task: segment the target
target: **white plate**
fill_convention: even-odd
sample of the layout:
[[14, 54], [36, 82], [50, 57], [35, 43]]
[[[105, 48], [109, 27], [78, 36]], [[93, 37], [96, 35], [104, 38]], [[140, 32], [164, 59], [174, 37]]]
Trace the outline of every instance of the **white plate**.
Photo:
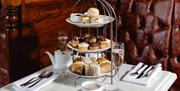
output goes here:
[[76, 23], [71, 21], [70, 18], [67, 18], [66, 20], [67, 22], [76, 26], [86, 28], [91, 28], [89, 27], [94, 28], [105, 26], [104, 25], [114, 21], [115, 19], [114, 18], [110, 16], [102, 15], [103, 19], [104, 22], [100, 23]]
[[[75, 51], [82, 53], [95, 53], [105, 51], [111, 48], [111, 46], [107, 47], [103, 49], [93, 50], [80, 50], [76, 48], [75, 49], [72, 45], [71, 47], [71, 42], [70, 42], [67, 44], [68, 48], [69, 48]], [[113, 47], [115, 45], [114, 41], [113, 43]]]

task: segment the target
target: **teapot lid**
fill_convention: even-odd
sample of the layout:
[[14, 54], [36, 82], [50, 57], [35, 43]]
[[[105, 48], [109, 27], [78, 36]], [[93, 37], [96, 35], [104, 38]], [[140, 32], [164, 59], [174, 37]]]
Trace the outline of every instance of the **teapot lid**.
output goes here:
[[61, 50], [59, 49], [57, 50], [56, 51], [55, 49], [54, 54], [62, 54]]
[[[61, 55], [62, 53], [60, 49], [56, 50], [55, 49], [54, 54], [56, 54]], [[70, 56], [73, 52], [69, 50], [67, 50], [66, 49], [65, 54], [70, 54]]]

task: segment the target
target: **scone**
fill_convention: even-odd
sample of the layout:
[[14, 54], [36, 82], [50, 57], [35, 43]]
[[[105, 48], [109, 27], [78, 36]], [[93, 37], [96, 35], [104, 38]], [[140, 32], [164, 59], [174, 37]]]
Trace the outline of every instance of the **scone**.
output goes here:
[[81, 50], [88, 50], [89, 44], [84, 42], [80, 43], [79, 42], [78, 49]]
[[111, 63], [108, 59], [104, 58], [98, 58], [97, 60], [99, 65], [101, 69], [101, 73], [107, 73], [111, 71]]
[[92, 45], [91, 43], [89, 47], [90, 49], [91, 50], [98, 50], [99, 48], [99, 44], [97, 43], [92, 43]]
[[107, 73], [111, 71], [111, 62], [109, 61], [104, 61], [99, 64], [101, 69], [102, 74], [103, 73]]
[[99, 16], [91, 17], [91, 21], [90, 19], [91, 23], [100, 23], [104, 22], [103, 19], [103, 18], [100, 14]]
[[91, 7], [93, 8], [89, 8], [87, 12], [86, 12], [88, 16], [95, 17], [95, 16], [99, 16], [99, 10], [97, 8]]
[[110, 61], [108, 59], [101, 57], [96, 60], [98, 64], [99, 64], [104, 61]]
[[92, 19], [88, 16], [82, 16], [81, 19], [81, 23], [90, 23], [90, 19]]
[[83, 71], [84, 73], [84, 68], [85, 66], [83, 62], [77, 62], [73, 63], [70, 67], [70, 71], [74, 73], [79, 75], [83, 75], [84, 74]]

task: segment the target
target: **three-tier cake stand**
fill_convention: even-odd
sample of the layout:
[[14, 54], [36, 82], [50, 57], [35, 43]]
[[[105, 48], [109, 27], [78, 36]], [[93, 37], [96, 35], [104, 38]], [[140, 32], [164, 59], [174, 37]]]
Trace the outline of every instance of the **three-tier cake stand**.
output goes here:
[[[87, 29], [87, 31], [91, 31], [91, 29], [92, 29], [96, 30], [97, 34], [96, 32], [97, 37], [99, 34], [99, 30], [101, 30], [103, 31], [103, 35], [108, 37], [111, 41], [111, 46], [104, 49], [92, 50], [81, 50], [74, 48], [69, 44], [67, 46], [74, 51], [78, 53], [82, 53], [86, 54], [93, 53], [110, 52], [108, 53], [111, 54], [109, 58], [110, 58], [111, 62], [111, 69], [113, 69], [113, 63], [114, 63], [112, 59], [112, 50], [113, 46], [117, 41], [117, 19], [116, 14], [112, 6], [105, 0], [79, 0], [74, 4], [73, 8], [76, 9], [76, 7], [80, 6], [84, 7], [88, 5], [86, 4], [89, 4], [89, 6], [94, 7], [99, 9], [101, 14], [103, 14], [104, 18], [103, 17], [104, 22], [98, 23], [87, 23], [89, 24], [81, 23], [76, 23], [71, 21], [70, 18], [67, 18], [66, 21], [72, 25], [73, 25], [80, 28], [80, 37], [81, 36], [83, 32], [81, 30], [83, 29]], [[112, 70], [110, 74], [111, 75], [107, 75], [99, 76], [100, 77], [102, 77], [106, 76], [111, 78], [111, 84], [113, 84], [113, 77], [117, 74], [115, 73], [117, 72]], [[98, 78], [98, 77], [98, 76], [79, 76], [75, 79], [78, 80], [80, 78], [87, 78], [85, 77], [92, 78]], [[82, 9], [80, 9], [80, 12], [82, 12]], [[75, 84], [76, 86], [76, 82], [75, 80]]]

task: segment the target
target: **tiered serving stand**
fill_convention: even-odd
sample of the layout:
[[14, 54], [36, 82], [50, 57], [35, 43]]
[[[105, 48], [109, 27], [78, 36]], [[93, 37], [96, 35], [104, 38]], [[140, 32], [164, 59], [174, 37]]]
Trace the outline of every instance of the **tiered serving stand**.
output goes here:
[[[70, 41], [67, 46], [74, 51], [78, 53], [82, 53], [86, 54], [93, 53], [98, 53], [96, 54], [103, 52], [108, 52], [106, 51], [110, 52], [111, 56], [110, 55], [111, 63], [111, 68], [113, 69], [113, 63], [114, 63], [112, 59], [112, 49], [115, 44], [117, 41], [117, 29], [116, 24], [117, 26], [117, 21], [116, 21], [117, 19], [116, 14], [114, 10], [110, 4], [105, 0], [78, 0], [75, 4], [74, 7], [75, 10], [76, 8], [76, 7], [84, 2], [86, 2], [87, 5], [87, 1], [88, 2], [92, 4], [93, 1], [93, 3], [95, 8], [101, 9], [99, 8], [103, 9], [101, 10], [100, 11], [101, 16], [103, 13], [103, 18], [104, 22], [100, 23], [75, 23], [70, 20], [70, 18], [67, 18], [66, 21], [67, 22], [80, 28], [80, 31], [81, 29], [82, 28], [84, 28], [90, 30], [91, 28], [96, 29], [97, 33], [97, 37], [98, 35], [99, 28], [103, 29], [103, 34], [105, 31], [105, 36], [107, 36], [107, 33], [106, 33], [108, 30], [108, 34], [110, 41], [111, 39], [111, 45], [113, 46], [110, 46], [104, 49], [92, 50], [85, 50], [87, 51], [77, 49], [71, 46]], [[88, 76], [78, 75], [72, 72], [69, 72], [72, 74], [76, 76], [77, 77], [76, 80], [80, 79], [80, 78], [84, 78], [91, 79], [105, 77], [110, 77], [111, 79], [111, 84], [113, 84], [113, 78], [116, 74], [116, 70], [113, 70], [108, 74], [104, 74], [100, 76]], [[82, 31], [81, 30], [80, 33], [80, 35], [82, 35]], [[76, 85], [76, 81], [75, 82], [75, 87]], [[113, 33], [114, 32], [116, 33]]]

